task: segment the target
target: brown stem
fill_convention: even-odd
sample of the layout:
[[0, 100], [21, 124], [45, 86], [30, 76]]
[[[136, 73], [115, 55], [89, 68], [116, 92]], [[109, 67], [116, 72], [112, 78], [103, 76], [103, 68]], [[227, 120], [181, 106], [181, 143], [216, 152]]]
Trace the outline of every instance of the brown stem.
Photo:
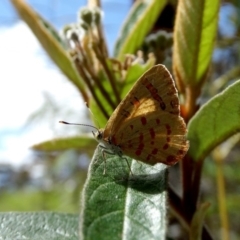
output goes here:
[[117, 105], [117, 104], [114, 103], [109, 94], [104, 88], [99, 79], [95, 74], [92, 69], [92, 68], [87, 65], [85, 65], [85, 67], [88, 72], [91, 76], [91, 77], [96, 85], [98, 87], [102, 94], [106, 99], [108, 103], [109, 103], [113, 110], [115, 110], [115, 109]]
[[101, 53], [98, 48], [97, 44], [93, 44], [93, 48], [95, 53], [97, 57], [101, 63], [109, 80], [115, 96], [118, 104], [119, 102], [120, 104], [121, 99], [116, 87], [116, 80], [114, 76], [110, 70], [107, 64], [106, 60]]
[[101, 51], [104, 55], [106, 57], [108, 57], [108, 52], [105, 39], [103, 33], [102, 29], [102, 25], [100, 24], [99, 24], [96, 26], [99, 40], [99, 44]]
[[[179, 221], [186, 230], [189, 231], [191, 222], [191, 219], [188, 219], [186, 215], [185, 216], [185, 211], [182, 207], [182, 202], [179, 196], [175, 193], [171, 187], [168, 187], [168, 189], [169, 203], [174, 214]], [[205, 226], [203, 226], [202, 231], [202, 239], [205, 240], [213, 240], [209, 232]]]
[[77, 87], [80, 92], [84, 102], [88, 103], [89, 101], [89, 97], [86, 91], [77, 85], [79, 84], [74, 82], [75, 86]]
[[181, 162], [180, 161], [182, 172], [182, 183], [183, 199], [183, 203], [182, 201], [183, 206], [182, 206], [185, 212], [185, 213], [189, 220], [191, 219], [195, 209], [192, 205], [192, 200], [191, 202], [192, 194], [192, 181], [193, 169], [193, 164], [192, 160], [188, 154], [187, 154]]
[[[199, 192], [199, 183], [200, 179], [198, 179], [201, 175], [201, 167], [197, 165], [197, 163], [191, 158], [189, 154], [187, 154], [181, 163], [182, 170], [183, 196], [183, 207], [186, 212], [188, 219], [192, 219], [192, 217], [196, 210], [196, 206]], [[186, 96], [185, 109], [185, 121], [188, 122], [196, 112], [198, 107], [197, 108], [196, 101], [200, 93], [200, 88], [197, 86], [187, 86], [185, 92]], [[194, 178], [195, 177], [196, 177], [195, 181], [196, 180], [195, 184], [193, 184]], [[195, 188], [197, 189], [193, 189], [193, 186], [197, 187]], [[194, 173], [196, 174], [194, 177]], [[198, 168], [197, 170], [195, 169]]]
[[89, 61], [89, 60], [86, 55], [84, 51], [84, 50], [79, 42], [75, 42], [77, 49], [78, 49], [83, 60], [82, 61], [82, 65], [83, 63], [84, 67], [88, 72], [91, 76], [91, 78], [92, 78], [99, 89], [101, 93], [106, 99], [112, 108], [113, 111], [116, 107], [116, 105], [110, 97], [110, 96], [106, 90], [105, 90], [103, 86], [100, 82], [98, 78], [92, 69], [92, 65]]
[[74, 61], [76, 68], [86, 84], [88, 86], [89, 90], [91, 93], [95, 101], [103, 114], [106, 118], [107, 119], [109, 119], [109, 116], [107, 112], [102, 104], [102, 103], [99, 99], [96, 93], [89, 80], [89, 79], [84, 70], [81, 66], [81, 63], [79, 59], [77, 58], [76, 57]]
[[192, 195], [191, 200], [193, 205], [197, 206], [198, 196], [199, 198], [200, 186], [201, 177], [203, 162], [203, 160], [200, 160], [196, 162], [193, 176], [192, 181], [192, 188], [191, 186], [192, 191]]
[[185, 100], [186, 116], [185, 121], [188, 122], [196, 112], [197, 110], [197, 106], [196, 101], [199, 96], [201, 89], [200, 87], [196, 86], [187, 86], [186, 89], [186, 102]]

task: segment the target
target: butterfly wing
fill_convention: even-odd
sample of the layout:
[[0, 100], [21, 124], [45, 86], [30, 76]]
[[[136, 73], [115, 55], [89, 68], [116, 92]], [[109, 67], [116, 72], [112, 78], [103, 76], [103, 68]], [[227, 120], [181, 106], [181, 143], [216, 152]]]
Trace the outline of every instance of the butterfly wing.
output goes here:
[[[141, 116], [129, 120], [128, 125], [123, 129], [122, 127], [119, 131], [120, 135], [119, 134], [114, 138], [118, 142], [120, 142], [115, 145], [119, 145], [123, 153], [131, 157], [152, 165], [161, 162], [170, 165], [172, 165], [182, 159], [188, 149], [188, 143], [185, 137], [186, 129], [185, 123], [182, 118], [176, 118], [176, 116], [168, 114], [162, 114], [158, 117], [156, 117], [156, 112], [148, 113], [147, 122], [144, 126], [141, 121]], [[175, 124], [171, 123], [175, 122]]]
[[162, 65], [156, 65], [141, 76], [129, 92], [125, 98], [116, 109], [109, 120], [103, 132], [103, 138], [106, 140], [110, 139], [113, 145], [117, 145], [121, 148], [124, 154], [139, 160], [150, 164], [154, 164], [160, 162], [171, 165], [180, 160], [185, 154], [188, 149], [188, 143], [185, 137], [186, 131], [186, 125], [180, 115], [179, 102], [174, 82], [168, 70]]

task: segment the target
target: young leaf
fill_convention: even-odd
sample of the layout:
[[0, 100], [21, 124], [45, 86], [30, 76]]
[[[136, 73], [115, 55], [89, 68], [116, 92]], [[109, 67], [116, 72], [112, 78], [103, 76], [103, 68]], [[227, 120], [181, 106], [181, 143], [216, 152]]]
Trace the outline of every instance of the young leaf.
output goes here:
[[115, 49], [114, 56], [119, 59], [122, 59], [126, 53], [130, 54], [131, 53], [135, 53], [138, 48], [142, 43], [147, 34], [160, 14], [166, 3], [166, 0], [157, 0], [159, 1], [152, 0], [148, 1], [144, 0], [135, 1], [131, 11], [122, 28], [114, 48]]
[[[151, 166], [132, 160], [128, 158], [131, 169], [134, 175], [130, 175], [130, 171], [125, 159], [105, 154], [104, 159], [100, 148], [99, 147], [96, 151], [90, 166], [89, 174], [84, 189], [82, 199], [82, 208], [80, 226], [80, 239], [102, 239], [106, 240], [111, 239], [127, 239], [131, 240], [136, 239], [146, 240], [153, 239], [165, 239], [166, 227], [166, 166], [162, 164]], [[105, 161], [106, 159], [106, 174], [103, 175], [105, 167]]]
[[187, 85], [197, 85], [206, 74], [209, 64], [211, 60], [214, 43], [217, 31], [218, 17], [218, 13], [220, 1], [204, 0], [199, 1], [187, 0], [180, 0], [178, 4], [177, 14], [175, 22], [174, 37], [173, 62], [173, 67], [175, 75], [177, 81], [183, 82]]
[[190, 141], [190, 146], [189, 153], [195, 160], [199, 160], [205, 158], [210, 152], [216, 146], [224, 141], [231, 136], [240, 131], [240, 104], [239, 100], [240, 92], [240, 79], [221, 93], [217, 95], [204, 105], [201, 108], [197, 113], [191, 120], [188, 127], [188, 138]]

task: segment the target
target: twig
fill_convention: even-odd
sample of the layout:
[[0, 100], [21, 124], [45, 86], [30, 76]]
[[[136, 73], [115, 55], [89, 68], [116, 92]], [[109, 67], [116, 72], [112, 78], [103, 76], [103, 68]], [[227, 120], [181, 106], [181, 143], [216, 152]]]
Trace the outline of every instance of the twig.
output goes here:
[[98, 87], [102, 94], [106, 99], [112, 108], [114, 111], [116, 107], [117, 106], [110, 97], [109, 93], [106, 91], [98, 78], [92, 70], [88, 65], [85, 65], [85, 69], [86, 69], [93, 80], [94, 82], [97, 86]]
[[[192, 218], [189, 219], [185, 214], [185, 209], [183, 209], [182, 204], [182, 202], [180, 198], [174, 191], [171, 187], [168, 187], [168, 189], [169, 203], [174, 214], [179, 220], [179, 222], [183, 223], [183, 226], [189, 231], [190, 226]], [[202, 239], [205, 240], [213, 240], [213, 239], [210, 234], [206, 227], [203, 224], [202, 235]]]
[[93, 48], [97, 58], [98, 58], [102, 65], [109, 80], [115, 96], [118, 104], [121, 100], [121, 99], [116, 87], [116, 80], [114, 76], [110, 70], [106, 62], [106, 59], [102, 56], [101, 51], [100, 53], [97, 45], [93, 43]]
[[[94, 81], [97, 86], [102, 94], [106, 99], [112, 108], [113, 111], [116, 107], [116, 105], [110, 97], [110, 96], [106, 90], [105, 90], [103, 86], [100, 82], [98, 78], [92, 69], [92, 65], [89, 61], [84, 51], [84, 50], [79, 42], [80, 41], [75, 41], [76, 48], [78, 49], [82, 58], [82, 62], [79, 64], [83, 64], [85, 69], [86, 69], [89, 74]], [[87, 77], [88, 79], [88, 76]]]
[[85, 70], [81, 68], [81, 63], [78, 58], [75, 58], [74, 61], [76, 68], [88, 87], [93, 97], [100, 109], [103, 114], [106, 118], [107, 119], [109, 119], [109, 116], [107, 112], [103, 106], [101, 101], [99, 99], [95, 91], [90, 82], [88, 77], [84, 71]]

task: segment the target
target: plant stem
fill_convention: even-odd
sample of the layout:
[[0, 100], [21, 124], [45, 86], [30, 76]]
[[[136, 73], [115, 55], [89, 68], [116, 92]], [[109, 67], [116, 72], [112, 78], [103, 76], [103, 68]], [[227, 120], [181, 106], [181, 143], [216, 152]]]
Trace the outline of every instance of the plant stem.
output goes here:
[[217, 185], [218, 195], [219, 215], [220, 215], [222, 239], [224, 240], [228, 240], [230, 239], [229, 234], [229, 222], [227, 214], [226, 200], [225, 185], [223, 170], [223, 159], [220, 151], [218, 146], [213, 152], [213, 155], [215, 160], [217, 171]]
[[195, 207], [196, 208], [199, 195], [200, 189], [200, 185], [202, 169], [203, 163], [205, 161], [201, 160], [198, 160], [195, 165], [194, 171], [192, 179], [192, 184], [191, 189], [192, 195], [191, 199], [192, 203]]
[[95, 101], [99, 107], [101, 111], [106, 118], [107, 120], [109, 117], [109, 116], [107, 112], [102, 104], [102, 103], [99, 99], [96, 93], [89, 80], [89, 79], [84, 70], [81, 66], [81, 63], [79, 59], [77, 58], [75, 58], [74, 62], [77, 70], [78, 70], [79, 73], [82, 77], [93, 97]]
[[110, 70], [107, 64], [106, 60], [103, 56], [99, 50], [97, 45], [95, 44], [93, 44], [93, 48], [97, 58], [98, 58], [102, 65], [107, 76], [109, 80], [114, 93], [117, 101], [117, 104], [120, 103], [121, 99], [116, 87], [116, 80], [114, 76]]
[[201, 89], [200, 87], [196, 86], [187, 86], [186, 89], [186, 95], [185, 93], [186, 99], [185, 104], [186, 112], [186, 116], [185, 121], [188, 122], [196, 112], [198, 107], [197, 108], [196, 101], [199, 96]]
[[[84, 50], [79, 42], [75, 42], [77, 50], [78, 50], [80, 55], [82, 58], [82, 62], [79, 61], [79, 64], [82, 64], [89, 74], [94, 81], [94, 82], [97, 86], [99, 89], [101, 93], [106, 99], [112, 108], [113, 111], [116, 107], [116, 105], [110, 97], [107, 91], [106, 91], [93, 70], [92, 69], [92, 65], [89, 61], [90, 58], [87, 57]], [[86, 78], [90, 78], [89, 77], [88, 75], [87, 77], [85, 73]], [[89, 84], [91, 85], [90, 81]]]
[[116, 105], [111, 98], [109, 94], [105, 89], [101, 83], [99, 79], [95, 74], [91, 68], [92, 67], [90, 67], [86, 65], [85, 64], [85, 68], [93, 80], [94, 82], [101, 92], [101, 93], [105, 98], [109, 104], [112, 108], [112, 110], [115, 110], [116, 106]]
[[[182, 202], [180, 198], [174, 191], [171, 187], [168, 187], [169, 203], [171, 207], [171, 209], [174, 214], [179, 221], [186, 230], [189, 231], [191, 222], [191, 218], [190, 220], [186, 217], [184, 208], [182, 206]], [[205, 240], [213, 240], [213, 239], [205, 226], [203, 226], [202, 233], [202, 239]]]
[[182, 202], [183, 206], [182, 206], [185, 211], [185, 213], [187, 216], [190, 221], [192, 217], [195, 210], [195, 208], [192, 204], [192, 200], [191, 202], [192, 196], [192, 183], [193, 169], [194, 169], [193, 165], [193, 161], [188, 154], [187, 154], [182, 161], [180, 161], [181, 166], [182, 178], [182, 189], [183, 193]]

